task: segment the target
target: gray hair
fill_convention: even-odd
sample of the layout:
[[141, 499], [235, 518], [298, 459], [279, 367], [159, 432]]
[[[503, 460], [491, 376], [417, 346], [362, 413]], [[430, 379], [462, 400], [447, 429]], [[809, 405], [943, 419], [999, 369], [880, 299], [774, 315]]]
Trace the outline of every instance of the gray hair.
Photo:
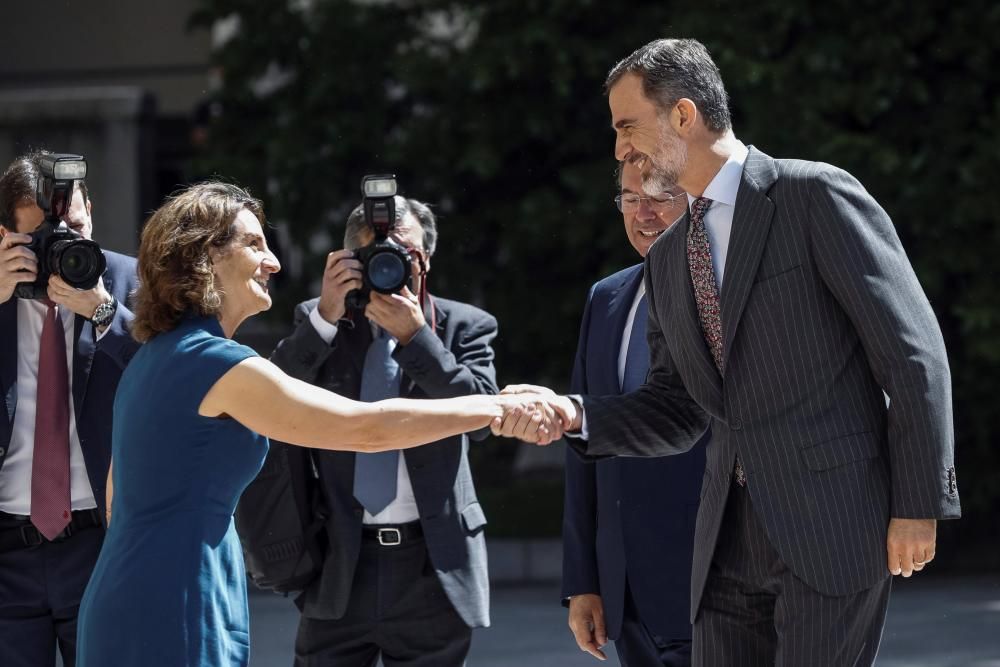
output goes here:
[[662, 110], [670, 109], [679, 99], [687, 98], [693, 101], [704, 118], [706, 126], [712, 131], [723, 132], [731, 128], [729, 101], [719, 70], [704, 45], [694, 39], [659, 39], [642, 46], [612, 68], [605, 81], [605, 90], [609, 91], [626, 74], [636, 74], [642, 78], [644, 94]]
[[[417, 200], [405, 198], [397, 195], [395, 199], [395, 219], [393, 227], [399, 224], [407, 214], [411, 214], [416, 218], [423, 231], [423, 249], [429, 259], [435, 253], [437, 237], [436, 219], [429, 206]], [[363, 231], [370, 228], [365, 222], [363, 204], [359, 204], [350, 214], [347, 221], [344, 238], [344, 247], [352, 251], [364, 246], [360, 239]]]

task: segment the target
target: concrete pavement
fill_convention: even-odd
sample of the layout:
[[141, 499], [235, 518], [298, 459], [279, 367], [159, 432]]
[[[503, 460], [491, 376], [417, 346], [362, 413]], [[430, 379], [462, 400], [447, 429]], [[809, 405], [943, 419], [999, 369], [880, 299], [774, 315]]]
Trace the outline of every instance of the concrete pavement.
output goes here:
[[[910, 580], [897, 579], [893, 591], [888, 618], [877, 663], [878, 667], [1000, 667], [1000, 576], [968, 578], [937, 578], [926, 575]], [[475, 632], [468, 667], [584, 667], [599, 663], [577, 649], [566, 625], [565, 610], [559, 606], [557, 588], [550, 586], [502, 587], [493, 592], [492, 609], [493, 627]], [[290, 600], [251, 589], [252, 667], [290, 667], [298, 614]], [[607, 666], [618, 665], [613, 648], [609, 646]]]

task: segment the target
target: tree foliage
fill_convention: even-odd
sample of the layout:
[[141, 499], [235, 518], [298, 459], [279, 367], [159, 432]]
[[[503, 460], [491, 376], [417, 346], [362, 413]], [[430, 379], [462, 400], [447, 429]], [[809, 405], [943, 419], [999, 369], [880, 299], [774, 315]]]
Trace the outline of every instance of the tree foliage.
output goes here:
[[[442, 238], [434, 262], [432, 291], [481, 305], [497, 315], [502, 327], [497, 346], [500, 379], [566, 386], [586, 289], [596, 278], [636, 261], [613, 205], [613, 137], [601, 84], [610, 66], [640, 45], [659, 36], [693, 36], [707, 44], [730, 91], [736, 134], [774, 156], [827, 161], [847, 169], [860, 179], [892, 216], [943, 326], [953, 367], [960, 481], [966, 510], [986, 511], [1000, 496], [987, 477], [1000, 461], [992, 439], [998, 424], [994, 407], [1000, 361], [1000, 296], [993, 283], [1000, 238], [993, 176], [1000, 171], [1000, 99], [993, 36], [1000, 31], [1000, 5], [984, 0], [959, 3], [765, 1], [757, 4], [726, 0], [697, 4], [645, 0], [624, 5], [586, 0], [463, 0], [293, 0], [286, 3], [251, 0], [203, 0], [193, 26], [238, 16], [240, 31], [214, 55], [225, 74], [221, 116], [212, 129], [211, 168], [255, 188], [264, 197], [270, 219], [288, 229], [293, 246], [305, 253], [303, 275], [282, 285], [287, 304], [273, 315], [287, 320], [291, 300], [307, 295], [322, 270], [321, 254], [338, 245], [347, 211], [359, 200], [358, 180], [366, 172], [395, 171], [405, 194], [436, 204]], [[281, 73], [269, 90], [260, 80], [267, 73]]]

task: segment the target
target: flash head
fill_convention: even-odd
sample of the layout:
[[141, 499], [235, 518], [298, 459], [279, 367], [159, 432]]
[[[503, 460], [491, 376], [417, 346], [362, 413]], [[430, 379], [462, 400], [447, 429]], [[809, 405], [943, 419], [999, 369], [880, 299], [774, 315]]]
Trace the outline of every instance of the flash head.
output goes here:
[[397, 193], [397, 184], [393, 174], [386, 175], [367, 175], [362, 178], [362, 189], [363, 195], [367, 198], [383, 198], [394, 197]]
[[86, 178], [87, 170], [87, 162], [81, 155], [52, 153], [42, 155], [39, 160], [39, 164], [42, 175], [57, 180], [82, 180]]

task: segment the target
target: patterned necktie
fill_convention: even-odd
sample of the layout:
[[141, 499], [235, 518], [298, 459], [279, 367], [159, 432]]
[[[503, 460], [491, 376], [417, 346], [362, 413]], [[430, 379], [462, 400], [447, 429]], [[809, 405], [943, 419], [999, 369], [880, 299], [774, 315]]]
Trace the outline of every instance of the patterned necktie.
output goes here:
[[714, 271], [708, 236], [704, 224], [704, 217], [713, 200], [701, 197], [693, 201], [687, 238], [687, 254], [690, 273], [702, 331], [719, 372], [723, 374], [723, 341], [719, 292]]
[[647, 305], [646, 294], [643, 294], [639, 301], [635, 314], [626, 354], [626, 360], [622, 382], [622, 392], [626, 393], [634, 390], [645, 382], [649, 366], [649, 351], [646, 339]]
[[[382, 511], [395, 499], [397, 492], [398, 459], [399, 450], [392, 450], [375, 453], [356, 453], [355, 463], [354, 495], [371, 515], [376, 515]], [[401, 370], [391, 355], [392, 338], [381, 328], [369, 346], [364, 363], [360, 394], [360, 401], [373, 402], [399, 396]]]
[[[702, 331], [718, 370], [720, 374], [724, 374], [723, 353], [723, 333], [721, 317], [720, 297], [714, 270], [708, 237], [704, 222], [704, 218], [713, 200], [699, 196], [693, 203], [691, 209], [690, 224], [687, 237], [687, 251], [689, 268]], [[741, 486], [745, 486], [747, 479], [738, 454], [734, 466], [735, 481]]]
[[32, 462], [31, 495], [31, 521], [43, 536], [50, 540], [55, 539], [71, 521], [69, 415], [69, 379], [64, 327], [57, 306], [46, 300], [48, 307], [41, 333], [38, 369], [34, 450]]

